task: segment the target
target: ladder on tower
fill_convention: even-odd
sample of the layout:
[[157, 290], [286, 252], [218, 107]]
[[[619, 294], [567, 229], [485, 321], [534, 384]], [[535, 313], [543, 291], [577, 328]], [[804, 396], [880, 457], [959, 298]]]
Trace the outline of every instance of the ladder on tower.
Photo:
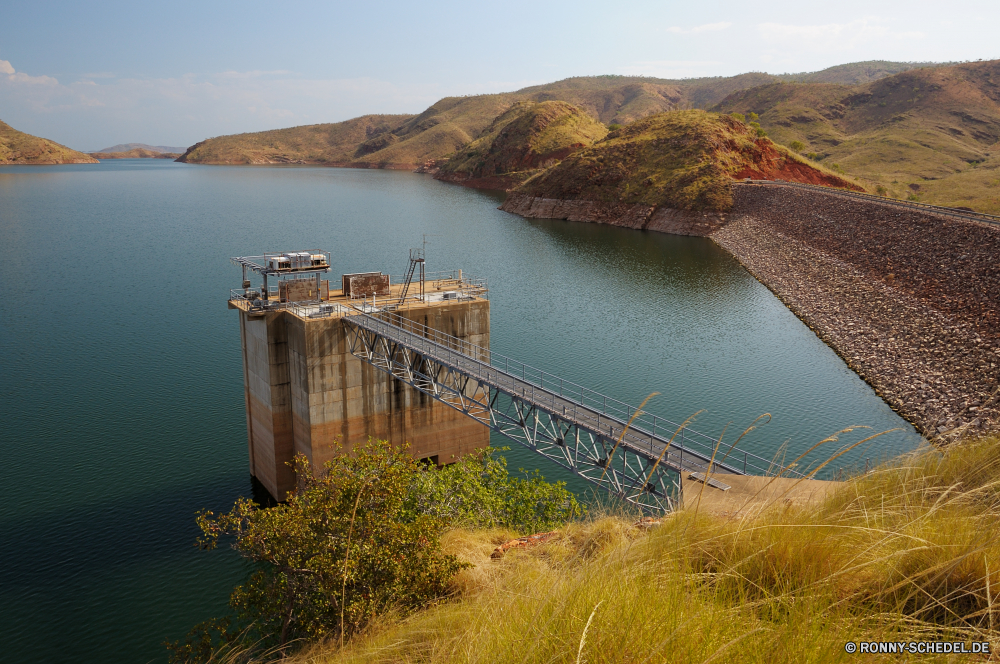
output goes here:
[[414, 274], [419, 266], [419, 273], [420, 295], [422, 301], [424, 297], [425, 281], [425, 261], [423, 249], [410, 249], [409, 265], [400, 296], [398, 302], [399, 306], [404, 303], [412, 283]]

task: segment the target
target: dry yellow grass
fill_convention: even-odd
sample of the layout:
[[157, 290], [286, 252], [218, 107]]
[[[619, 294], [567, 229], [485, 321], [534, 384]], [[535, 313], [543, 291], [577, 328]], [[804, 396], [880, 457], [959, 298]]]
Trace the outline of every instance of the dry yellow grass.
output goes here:
[[[334, 644], [316, 644], [291, 659], [298, 664], [334, 662], [681, 662], [870, 661], [869, 656], [844, 652], [847, 641], [992, 641], [998, 645], [996, 597], [1000, 584], [1000, 439], [991, 438], [953, 448], [945, 455], [929, 449], [850, 481], [820, 504], [807, 509], [778, 500], [767, 510], [722, 518], [688, 510], [677, 513], [647, 533], [633, 527], [630, 519], [608, 515], [568, 526], [557, 539], [531, 550], [510, 553], [499, 562], [488, 559], [494, 545], [515, 533], [453, 531], [445, 539], [445, 547], [476, 565], [455, 578], [455, 598], [400, 621], [389, 617], [341, 650]], [[894, 660], [936, 661], [932, 655], [893, 655]]]

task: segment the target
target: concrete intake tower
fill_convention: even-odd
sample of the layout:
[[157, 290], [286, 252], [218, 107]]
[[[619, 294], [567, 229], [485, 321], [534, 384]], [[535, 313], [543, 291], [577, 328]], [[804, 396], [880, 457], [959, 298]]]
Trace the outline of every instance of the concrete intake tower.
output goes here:
[[462, 270], [426, 275], [422, 250], [412, 250], [407, 274], [399, 279], [380, 272], [342, 275], [340, 289], [331, 289], [327, 275], [331, 269], [329, 252], [314, 250], [232, 258], [243, 270], [242, 288], [230, 291], [229, 307], [239, 312], [250, 472], [273, 497], [281, 502], [295, 486], [294, 470], [288, 465], [296, 454], [304, 454], [316, 469], [336, 454], [349, 453], [354, 445], [372, 438], [386, 439], [397, 445], [409, 442], [411, 455], [441, 465], [489, 444], [489, 429], [483, 424], [413, 388], [357, 358], [350, 352], [344, 316], [361, 311], [375, 315], [387, 310], [406, 319], [486, 349], [490, 342], [490, 309], [485, 281], [463, 276]]

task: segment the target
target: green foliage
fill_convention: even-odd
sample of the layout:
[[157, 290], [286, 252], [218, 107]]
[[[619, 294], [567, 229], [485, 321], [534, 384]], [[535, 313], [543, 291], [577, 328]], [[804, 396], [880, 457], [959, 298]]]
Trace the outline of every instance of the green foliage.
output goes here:
[[877, 195], [884, 196], [887, 194], [887, 189], [884, 185], [880, 184], [878, 184], [875, 189]]
[[750, 112], [748, 115], [748, 119], [751, 124], [752, 125], [758, 122], [759, 118], [758, 114], [754, 112]]
[[740, 122], [745, 122], [746, 118], [744, 114], [737, 112], [733, 112], [729, 115]]
[[413, 488], [416, 509], [419, 513], [430, 514], [453, 525], [468, 528], [488, 528], [503, 527], [527, 534], [552, 529], [582, 515], [582, 509], [575, 497], [565, 487], [564, 482], [546, 483], [537, 470], [522, 479], [508, 475], [505, 458], [494, 456], [494, 450], [488, 449], [474, 455], [470, 455], [453, 464], [439, 470], [429, 469], [416, 475]]
[[[257, 649], [286, 645], [291, 639], [316, 639], [333, 634], [351, 634], [388, 609], [408, 612], [446, 594], [448, 581], [463, 565], [454, 557], [440, 552], [439, 537], [446, 523], [439, 517], [414, 511], [410, 490], [419, 468], [413, 458], [383, 442], [373, 442], [357, 450], [357, 456], [339, 456], [326, 464], [317, 478], [307, 460], [300, 456], [294, 461], [300, 485], [286, 503], [266, 510], [242, 497], [228, 514], [199, 513], [196, 521], [203, 534], [198, 545], [213, 550], [223, 536], [234, 538], [232, 546], [244, 557], [259, 565], [247, 581], [235, 589], [229, 601], [239, 623], [247, 626], [242, 645], [254, 644]], [[198, 661], [205, 648], [228, 638], [224, 629], [218, 638], [191, 636], [195, 649], [172, 643], [175, 662]], [[194, 632], [219, 631], [213, 624], [199, 626]]]
[[372, 441], [326, 463], [317, 475], [302, 455], [294, 461], [299, 486], [286, 503], [265, 510], [242, 497], [228, 513], [217, 515], [207, 510], [198, 514], [197, 523], [202, 533], [197, 544], [204, 549], [215, 549], [224, 537], [240, 555], [255, 563], [255, 570], [229, 597], [234, 617], [208, 621], [195, 627], [184, 640], [167, 644], [175, 664], [212, 661], [224, 654], [231, 663], [283, 654], [289, 643], [299, 639], [312, 641], [330, 636], [349, 637], [389, 610], [402, 616], [447, 595], [452, 576], [467, 565], [441, 552], [440, 535], [450, 525], [518, 528], [527, 532], [554, 527], [582, 514], [580, 505], [561, 483], [548, 484], [536, 473], [524, 479], [508, 477], [505, 461], [486, 450], [442, 469], [425, 468], [404, 451], [382, 441]]
[[801, 152], [806, 148], [805, 144], [801, 141], [797, 140], [792, 140], [788, 145], [789, 148], [797, 152]]
[[622, 128], [622, 125], [617, 123], [613, 123], [608, 125], [608, 131], [611, 132], [616, 131]]

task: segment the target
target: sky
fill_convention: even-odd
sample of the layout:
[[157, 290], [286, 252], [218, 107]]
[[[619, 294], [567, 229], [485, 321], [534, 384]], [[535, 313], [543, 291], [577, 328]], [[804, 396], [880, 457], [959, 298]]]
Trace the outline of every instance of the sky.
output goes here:
[[503, 2], [400, 2], [234, 1], [58, 2], [43, 0], [1, 0], [0, 5], [0, 119], [16, 128], [87, 152], [127, 141], [183, 147], [212, 136], [342, 120], [368, 113], [418, 113], [441, 97], [501, 92], [575, 76], [614, 74], [676, 78], [733, 75], [753, 70], [774, 73], [814, 71], [838, 64], [876, 59], [899, 61], [962, 61], [1000, 58], [1000, 3], [996, 0], [907, 1], [841, 0], [835, 3], [769, 1], [558, 2], [510, 0]]

